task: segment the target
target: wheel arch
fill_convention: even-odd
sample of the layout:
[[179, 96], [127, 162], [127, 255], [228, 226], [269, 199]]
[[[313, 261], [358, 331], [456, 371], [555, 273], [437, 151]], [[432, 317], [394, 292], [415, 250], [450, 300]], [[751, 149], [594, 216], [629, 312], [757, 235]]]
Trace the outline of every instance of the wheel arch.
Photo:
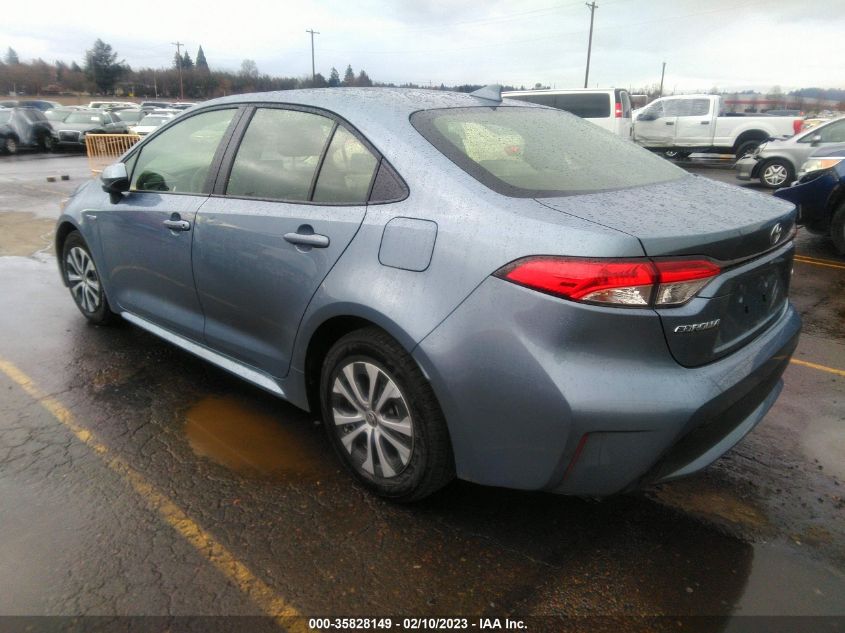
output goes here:
[[69, 234], [75, 231], [81, 232], [78, 226], [66, 219], [60, 221], [56, 229], [55, 238], [55, 248], [56, 256], [61, 278], [64, 285], [65, 281], [62, 269], [62, 254], [65, 242]]
[[[333, 310], [312, 315], [307, 325], [303, 324], [298, 339], [301, 343], [296, 346], [292, 366], [295, 371], [301, 371], [303, 376], [304, 395], [309, 409], [313, 414], [319, 415], [319, 387], [320, 375], [323, 359], [336, 341], [350, 332], [368, 327], [376, 327], [394, 338], [405, 351], [411, 354], [416, 343], [410, 335], [393, 320], [378, 312], [364, 306], [352, 305], [342, 305]], [[420, 367], [427, 379], [426, 371]]]
[[762, 130], [756, 129], [743, 131], [738, 137], [733, 146], [734, 151], [738, 150], [741, 145], [749, 141], [764, 141], [770, 138], [770, 134]]

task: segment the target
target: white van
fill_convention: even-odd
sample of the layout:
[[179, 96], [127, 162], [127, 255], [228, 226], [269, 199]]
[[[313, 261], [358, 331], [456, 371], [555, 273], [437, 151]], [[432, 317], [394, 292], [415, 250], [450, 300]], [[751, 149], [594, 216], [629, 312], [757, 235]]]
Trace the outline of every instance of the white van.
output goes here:
[[539, 90], [502, 92], [502, 98], [510, 98], [545, 105], [570, 112], [624, 138], [630, 138], [632, 127], [632, 112], [630, 96], [626, 90], [618, 89], [583, 89], [579, 90]]

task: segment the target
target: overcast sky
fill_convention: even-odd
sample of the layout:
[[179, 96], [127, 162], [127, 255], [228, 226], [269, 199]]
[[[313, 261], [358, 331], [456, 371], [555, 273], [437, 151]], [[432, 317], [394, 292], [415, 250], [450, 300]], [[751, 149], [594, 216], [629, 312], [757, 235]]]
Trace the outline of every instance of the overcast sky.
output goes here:
[[[590, 11], [582, 0], [335, 0], [204, 2], [108, 2], [88, 0], [42, 0], [36, 3], [5, 1], [0, 32], [0, 50], [12, 46], [22, 59], [81, 61], [96, 37], [108, 42], [131, 67], [164, 67], [172, 62], [175, 41], [185, 42], [192, 58], [201, 44], [211, 67], [237, 71], [244, 58], [254, 59], [261, 73], [290, 76], [311, 74], [309, 27], [321, 32], [315, 38], [317, 71], [327, 76], [333, 65], [343, 74], [348, 63], [379, 81], [428, 84], [497, 83], [532, 86], [536, 81], [562, 88], [583, 87]], [[636, 88], [659, 82], [662, 61], [666, 62], [666, 90], [769, 88], [824, 87], [845, 88], [845, 0], [597, 0], [589, 86]]]

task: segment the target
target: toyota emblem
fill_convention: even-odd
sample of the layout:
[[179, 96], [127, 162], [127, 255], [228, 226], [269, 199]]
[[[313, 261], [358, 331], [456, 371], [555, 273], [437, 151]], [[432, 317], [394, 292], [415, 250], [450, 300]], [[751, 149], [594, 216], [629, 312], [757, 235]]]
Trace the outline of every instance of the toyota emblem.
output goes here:
[[782, 235], [783, 230], [781, 225], [782, 224], [778, 223], [773, 226], [771, 230], [770, 235], [771, 244], [773, 245], [777, 244], [780, 240]]

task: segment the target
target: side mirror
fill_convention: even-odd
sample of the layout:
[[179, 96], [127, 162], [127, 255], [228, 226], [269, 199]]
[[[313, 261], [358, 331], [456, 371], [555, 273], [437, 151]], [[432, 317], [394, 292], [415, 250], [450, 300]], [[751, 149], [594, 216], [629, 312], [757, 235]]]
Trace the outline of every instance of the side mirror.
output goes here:
[[822, 142], [822, 138], [821, 135], [817, 134], [811, 137], [810, 141], [811, 145], [815, 146]]
[[652, 121], [656, 119], [655, 115], [651, 113], [641, 113], [637, 118], [638, 121]]
[[130, 184], [125, 163], [115, 163], [105, 168], [101, 175], [101, 185], [103, 190], [112, 195], [113, 201], [123, 193], [129, 190]]

